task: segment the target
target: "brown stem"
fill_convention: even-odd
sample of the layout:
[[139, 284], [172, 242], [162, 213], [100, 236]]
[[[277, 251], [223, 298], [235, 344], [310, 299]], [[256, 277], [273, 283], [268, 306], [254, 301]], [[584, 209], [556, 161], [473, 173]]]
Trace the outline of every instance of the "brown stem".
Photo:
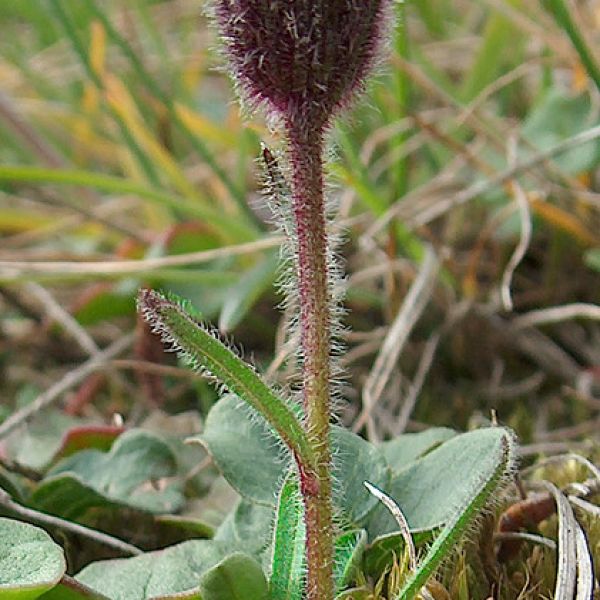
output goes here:
[[292, 192], [297, 250], [297, 269], [302, 351], [303, 355], [303, 395], [307, 433], [317, 456], [317, 473], [308, 472], [300, 466], [301, 488], [305, 507], [307, 539], [307, 600], [329, 600], [334, 598], [331, 480], [331, 453], [329, 443], [330, 419], [330, 306], [327, 257], [328, 253], [323, 183], [323, 129], [307, 129], [288, 122], [290, 160], [292, 168]]

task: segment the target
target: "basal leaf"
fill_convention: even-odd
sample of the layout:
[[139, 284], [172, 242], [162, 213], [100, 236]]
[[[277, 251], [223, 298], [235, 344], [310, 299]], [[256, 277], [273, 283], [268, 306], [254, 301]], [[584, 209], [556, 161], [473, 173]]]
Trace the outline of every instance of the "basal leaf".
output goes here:
[[230, 552], [228, 544], [205, 540], [185, 542], [159, 551], [147, 553], [133, 558], [101, 561], [90, 564], [76, 576], [76, 580], [114, 600], [167, 600], [173, 598], [191, 600], [206, 600], [199, 592], [199, 585], [201, 576], [225, 558]]
[[390, 472], [384, 457], [379, 449], [359, 436], [344, 428], [333, 426], [331, 436], [331, 442], [333, 457], [333, 494], [335, 506], [346, 527], [360, 525], [372, 510], [376, 508], [378, 501], [367, 490], [364, 485], [364, 481], [369, 480], [379, 487], [384, 488], [389, 484]]
[[431, 428], [419, 433], [409, 433], [400, 435], [393, 439], [382, 443], [380, 448], [394, 474], [406, 467], [415, 460], [430, 451], [437, 446], [457, 435], [457, 432], [451, 429], [443, 427]]
[[[429, 530], [437, 528], [452, 520], [459, 508], [466, 505], [472, 498], [474, 488], [480, 480], [495, 474], [499, 464], [503, 464], [506, 441], [510, 436], [504, 428], [486, 428], [465, 433], [454, 437], [394, 475], [390, 486], [386, 491], [400, 507], [412, 530]], [[398, 527], [393, 518], [382, 505], [370, 518], [367, 528], [372, 538], [396, 531]]]
[[[411, 600], [426, 582], [431, 574], [456, 546], [465, 531], [488, 501], [492, 493], [502, 485], [503, 480], [513, 467], [514, 460], [514, 441], [512, 435], [503, 428], [496, 427], [474, 431], [450, 440], [446, 445], [463, 446], [463, 450], [469, 449], [468, 454], [475, 453], [469, 465], [465, 452], [456, 452], [458, 458], [462, 463], [463, 470], [462, 479], [456, 478], [454, 484], [462, 488], [462, 497], [459, 504], [455, 504], [441, 531], [416, 569], [399, 593], [397, 600]], [[431, 501], [440, 500], [437, 495]]]
[[285, 480], [279, 495], [272, 553], [270, 583], [269, 587], [271, 600], [302, 600], [304, 586], [306, 529], [304, 519], [304, 509], [296, 475], [292, 473]]
[[[228, 481], [239, 493], [250, 501], [275, 507], [277, 503], [276, 490], [280, 489], [283, 478], [293, 466], [291, 457], [283, 451], [276, 436], [263, 419], [232, 394], [224, 397], [210, 410], [203, 435], [191, 439], [205, 444], [217, 466]], [[340, 517], [346, 525], [359, 523], [376, 507], [377, 502], [364, 487], [363, 483], [366, 479], [385, 489], [389, 483], [389, 471], [385, 459], [379, 449], [351, 432], [339, 427], [333, 427], [331, 437], [333, 460], [334, 499]]]
[[241, 553], [235, 553], [228, 556], [204, 574], [200, 581], [201, 600], [267, 600], [269, 596], [268, 585], [260, 565], [253, 558]]
[[259, 560], [264, 564], [268, 563], [269, 552], [272, 544], [272, 530], [275, 512], [273, 508], [249, 502], [242, 499], [237, 506], [226, 518], [217, 530], [214, 537], [216, 541], [226, 542], [234, 550], [239, 550]]
[[203, 434], [189, 440], [199, 442], [206, 446], [217, 466], [230, 485], [244, 497], [253, 502], [272, 506], [276, 506], [276, 491], [289, 464], [289, 459], [274, 433], [265, 420], [261, 418], [236, 396], [227, 394], [213, 406], [208, 415]]
[[155, 435], [142, 430], [131, 430], [120, 437], [108, 453], [92, 450], [84, 450], [61, 461], [50, 471], [31, 496], [31, 502], [38, 509], [70, 519], [78, 519], [89, 507], [116, 504], [156, 513], [175, 512], [183, 505], [183, 496], [178, 484], [169, 482], [161, 486], [161, 481], [167, 481], [177, 475], [177, 465], [176, 458], [167, 443]]
[[66, 565], [63, 551], [50, 537], [46, 532], [41, 529], [19, 521], [0, 517], [0, 600], [32, 600], [39, 597], [46, 591], [52, 588], [59, 582], [65, 571]]

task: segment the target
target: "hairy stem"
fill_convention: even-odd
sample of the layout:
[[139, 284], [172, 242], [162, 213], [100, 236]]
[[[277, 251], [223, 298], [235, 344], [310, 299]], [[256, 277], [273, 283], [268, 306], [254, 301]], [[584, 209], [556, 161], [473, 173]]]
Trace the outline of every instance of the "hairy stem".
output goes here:
[[317, 466], [316, 473], [307, 472], [299, 463], [302, 495], [305, 506], [307, 541], [307, 600], [329, 600], [334, 598], [333, 569], [333, 535], [331, 485], [331, 453], [329, 444], [330, 418], [330, 350], [331, 346], [329, 289], [328, 280], [328, 249], [323, 182], [323, 130], [287, 122], [292, 173], [292, 197], [296, 236], [298, 288], [300, 311], [301, 340], [303, 359], [303, 398], [306, 417], [306, 427], [310, 442], [316, 452]]

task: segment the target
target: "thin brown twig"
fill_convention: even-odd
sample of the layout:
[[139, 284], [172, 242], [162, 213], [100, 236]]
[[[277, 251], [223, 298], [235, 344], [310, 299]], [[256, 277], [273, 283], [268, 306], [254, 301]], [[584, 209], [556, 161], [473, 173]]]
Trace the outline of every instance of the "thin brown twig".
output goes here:
[[278, 236], [270, 236], [256, 241], [209, 250], [176, 255], [138, 260], [123, 260], [88, 262], [58, 261], [0, 261], [0, 278], [5, 280], [22, 278], [22, 276], [59, 274], [72, 276], [79, 275], [124, 275], [150, 271], [161, 268], [199, 264], [226, 257], [247, 255], [252, 252], [257, 252], [280, 245], [283, 239]]
[[21, 505], [14, 501], [4, 490], [0, 489], [0, 505], [17, 514], [27, 521], [50, 527], [55, 527], [87, 538], [131, 556], [137, 556], [143, 554], [143, 551], [135, 546], [107, 534], [77, 523], [71, 522], [56, 516], [46, 514]]

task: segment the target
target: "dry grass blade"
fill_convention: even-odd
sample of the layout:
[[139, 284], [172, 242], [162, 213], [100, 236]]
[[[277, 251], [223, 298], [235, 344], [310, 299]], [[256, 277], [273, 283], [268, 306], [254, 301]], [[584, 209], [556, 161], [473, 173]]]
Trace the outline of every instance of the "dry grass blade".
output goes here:
[[[439, 268], [439, 259], [431, 248], [428, 248], [420, 270], [391, 326], [365, 384], [363, 392], [363, 408], [354, 426], [355, 431], [360, 430], [366, 423], [370, 423], [370, 416], [375, 405], [383, 392], [392, 371], [414, 326], [421, 315], [430, 298]], [[373, 438], [374, 432], [369, 430], [369, 436]]]
[[401, 509], [393, 499], [378, 488], [366, 480], [364, 484], [368, 491], [386, 507], [395, 519], [398, 525], [406, 546], [408, 552], [409, 570], [414, 571], [417, 567], [416, 551], [408, 523]]
[[136, 260], [82, 262], [52, 261], [0, 261], [0, 279], [8, 280], [22, 278], [26, 276], [45, 275], [84, 276], [95, 275], [100, 276], [105, 275], [114, 276], [135, 274], [165, 267], [184, 266], [199, 264], [226, 257], [241, 256], [278, 246], [283, 240], [279, 237], [268, 237], [257, 241], [219, 248], [212, 250], [201, 251], [170, 256]]
[[600, 519], [600, 507], [593, 504], [577, 496], [573, 495], [569, 495], [568, 498], [571, 504], [575, 506], [581, 510], [586, 512], [595, 518]]
[[495, 534], [494, 535], [494, 541], [514, 540], [523, 541], [543, 546], [555, 551], [556, 551], [557, 547], [556, 543], [550, 539], [540, 535], [523, 532], [500, 532]]
[[576, 528], [575, 533], [575, 539], [577, 559], [577, 591], [576, 600], [593, 600], [594, 578], [592, 556], [588, 544], [586, 536], [581, 526], [575, 521]]
[[99, 348], [93, 339], [88, 333], [77, 321], [45, 288], [34, 282], [27, 282], [24, 288], [32, 295], [38, 298], [49, 317], [59, 322], [85, 352], [92, 356], [99, 352]]
[[576, 319], [600, 320], [600, 306], [593, 304], [577, 303], [560, 306], [531, 311], [513, 319], [512, 324], [518, 328], [531, 327], [562, 322], [567, 320]]
[[578, 526], [572, 509], [566, 497], [554, 484], [544, 481], [541, 485], [550, 492], [554, 498], [557, 506], [558, 526], [558, 549], [556, 583], [554, 596], [555, 600], [573, 600], [575, 594], [578, 569], [577, 565], [576, 532]]

